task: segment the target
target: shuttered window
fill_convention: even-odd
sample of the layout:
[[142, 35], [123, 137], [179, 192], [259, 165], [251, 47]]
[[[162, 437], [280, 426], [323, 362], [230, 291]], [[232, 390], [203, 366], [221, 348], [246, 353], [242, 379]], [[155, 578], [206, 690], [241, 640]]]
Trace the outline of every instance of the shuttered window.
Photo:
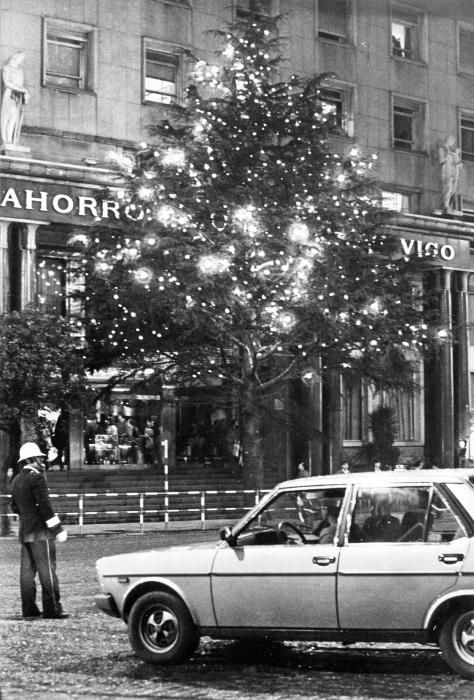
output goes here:
[[336, 40], [346, 40], [348, 33], [347, 29], [348, 25], [348, 5], [347, 0], [319, 0], [318, 6], [319, 10], [319, 27], [318, 32], [320, 37]]

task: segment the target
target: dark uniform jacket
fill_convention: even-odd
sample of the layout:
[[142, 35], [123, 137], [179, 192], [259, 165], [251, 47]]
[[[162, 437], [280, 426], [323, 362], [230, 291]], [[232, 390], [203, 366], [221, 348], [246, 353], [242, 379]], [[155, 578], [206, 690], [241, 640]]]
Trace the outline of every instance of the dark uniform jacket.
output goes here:
[[51, 503], [45, 478], [42, 473], [30, 465], [26, 465], [14, 479], [12, 485], [11, 510], [19, 516], [19, 538], [21, 542], [31, 542], [54, 538], [63, 529]]

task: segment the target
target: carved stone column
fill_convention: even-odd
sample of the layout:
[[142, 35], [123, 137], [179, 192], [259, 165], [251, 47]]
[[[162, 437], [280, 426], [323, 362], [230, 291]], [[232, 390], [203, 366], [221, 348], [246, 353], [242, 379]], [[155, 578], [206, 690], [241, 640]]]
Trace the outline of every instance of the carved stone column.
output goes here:
[[433, 368], [433, 375], [429, 378], [433, 400], [428, 417], [431, 426], [428, 432], [431, 443], [429, 451], [434, 465], [441, 467], [454, 467], [455, 444], [454, 431], [454, 397], [452, 341], [450, 336], [452, 329], [452, 294], [451, 289], [452, 271], [443, 269], [438, 272], [438, 285], [441, 322], [447, 334], [445, 338], [440, 338], [440, 342]]
[[469, 438], [470, 429], [469, 420], [470, 387], [469, 362], [469, 329], [468, 306], [468, 272], [456, 272], [455, 277], [455, 284], [453, 294], [453, 333], [455, 341], [453, 347], [454, 398], [455, 432], [456, 448], [459, 444], [459, 440]]
[[39, 224], [35, 222], [25, 224], [25, 232], [23, 242], [22, 269], [22, 289], [21, 296], [22, 308], [35, 301], [36, 289], [36, 234]]
[[9, 222], [5, 221], [0, 221], [0, 313], [4, 313], [8, 311], [7, 305], [9, 281], [8, 268], [8, 230]]

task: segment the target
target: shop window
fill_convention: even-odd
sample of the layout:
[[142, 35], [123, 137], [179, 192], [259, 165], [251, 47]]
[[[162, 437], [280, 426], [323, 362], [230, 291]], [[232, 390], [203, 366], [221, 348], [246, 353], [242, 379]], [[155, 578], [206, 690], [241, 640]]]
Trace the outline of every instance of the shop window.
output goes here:
[[420, 45], [422, 16], [416, 13], [409, 12], [401, 8], [393, 7], [392, 12], [391, 33], [392, 37], [392, 55], [397, 58], [416, 60], [421, 58], [420, 53]]
[[397, 442], [410, 442], [416, 439], [416, 400], [415, 392], [402, 390], [394, 390], [384, 394], [384, 404], [392, 408], [394, 411], [397, 428]]
[[36, 272], [37, 280], [37, 305], [40, 310], [45, 312], [56, 313], [65, 317], [66, 311], [66, 261], [61, 258], [53, 256], [46, 256], [39, 254], [37, 258], [37, 268]]
[[319, 38], [342, 42], [348, 42], [348, 37], [349, 14], [350, 6], [348, 0], [318, 0], [318, 34]]
[[474, 116], [470, 115], [470, 116], [461, 115], [460, 124], [462, 159], [466, 161], [474, 161]]
[[183, 57], [182, 50], [177, 48], [173, 50], [166, 48], [164, 44], [145, 40], [144, 45], [144, 103], [167, 104], [178, 102], [181, 96], [183, 83]]
[[94, 72], [93, 55], [95, 29], [91, 27], [47, 18], [44, 22], [43, 53], [43, 85], [60, 89], [76, 91], [93, 89], [93, 76]]
[[335, 127], [341, 135], [350, 136], [354, 136], [353, 99], [353, 92], [352, 88], [325, 88], [320, 90], [319, 96], [323, 107], [323, 112], [329, 117], [333, 119]]
[[344, 441], [363, 441], [363, 405], [364, 407], [362, 384], [360, 378], [345, 377], [343, 381], [343, 415], [344, 437]]
[[474, 27], [466, 25], [459, 25], [458, 30], [458, 69], [462, 72], [474, 73]]
[[[469, 344], [474, 347], [474, 275], [469, 275], [469, 285], [468, 292], [469, 290], [468, 301], [468, 307], [469, 329]], [[474, 406], [474, 402], [472, 402], [472, 406]], [[471, 375], [472, 378], [474, 375]]]
[[423, 142], [424, 110], [424, 106], [420, 103], [413, 102], [397, 98], [394, 103], [393, 108], [393, 145], [395, 149], [410, 151], [417, 151], [422, 150]]

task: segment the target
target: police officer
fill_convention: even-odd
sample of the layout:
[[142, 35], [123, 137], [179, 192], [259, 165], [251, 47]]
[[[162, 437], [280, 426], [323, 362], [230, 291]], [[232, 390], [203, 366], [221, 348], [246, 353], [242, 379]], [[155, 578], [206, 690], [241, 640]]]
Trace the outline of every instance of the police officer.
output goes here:
[[52, 506], [44, 474], [45, 456], [34, 442], [27, 442], [21, 446], [18, 460], [21, 470], [13, 480], [11, 506], [12, 510], [19, 515], [19, 538], [21, 543], [20, 584], [23, 618], [41, 617], [41, 613], [36, 602], [36, 591], [35, 576], [38, 575], [42, 589], [43, 618], [51, 618], [60, 619], [68, 617], [63, 611], [60, 599], [59, 585], [56, 573], [56, 550], [55, 541], [64, 542], [67, 538], [67, 532], [62, 526]]

